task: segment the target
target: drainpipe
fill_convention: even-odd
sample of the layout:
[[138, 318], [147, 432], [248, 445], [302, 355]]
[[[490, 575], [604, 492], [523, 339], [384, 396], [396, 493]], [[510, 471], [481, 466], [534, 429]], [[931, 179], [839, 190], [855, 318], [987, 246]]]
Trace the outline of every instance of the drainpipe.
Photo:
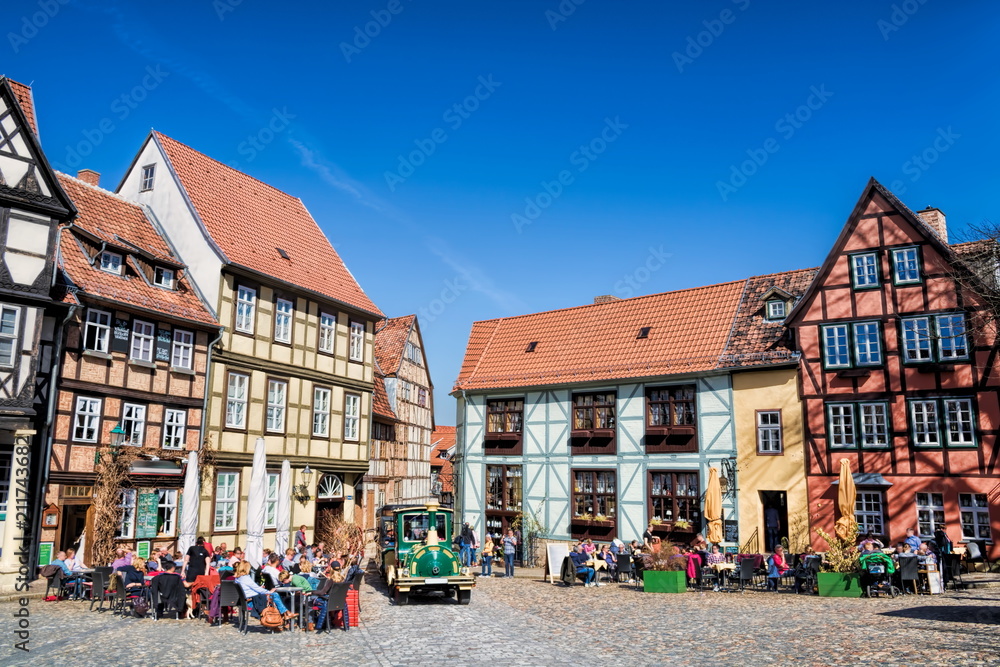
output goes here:
[[225, 331], [225, 327], [220, 327], [216, 338], [208, 344], [206, 368], [206, 373], [205, 396], [203, 402], [203, 412], [201, 422], [201, 434], [203, 443], [206, 436], [205, 430], [207, 425], [208, 407], [208, 403], [211, 389], [212, 371], [212, 355], [214, 347], [221, 339]]

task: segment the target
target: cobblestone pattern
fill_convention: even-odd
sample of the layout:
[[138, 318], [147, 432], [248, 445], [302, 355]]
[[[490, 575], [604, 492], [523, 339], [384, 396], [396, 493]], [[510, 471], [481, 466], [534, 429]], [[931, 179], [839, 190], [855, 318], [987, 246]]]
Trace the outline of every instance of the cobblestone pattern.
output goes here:
[[362, 626], [348, 632], [267, 634], [254, 622], [245, 638], [229, 626], [209, 627], [205, 622], [120, 618], [88, 611], [89, 603], [31, 601], [31, 653], [13, 650], [16, 604], [0, 604], [0, 665], [227, 665], [430, 665], [532, 665], [759, 664], [1000, 665], [1000, 590], [972, 591], [929, 597], [886, 599], [829, 599], [786, 593], [690, 593], [682, 595], [644, 594], [627, 586], [565, 588], [528, 579], [480, 581], [468, 607], [442, 598], [412, 598], [409, 607], [393, 607], [380, 581], [370, 574], [361, 594]]

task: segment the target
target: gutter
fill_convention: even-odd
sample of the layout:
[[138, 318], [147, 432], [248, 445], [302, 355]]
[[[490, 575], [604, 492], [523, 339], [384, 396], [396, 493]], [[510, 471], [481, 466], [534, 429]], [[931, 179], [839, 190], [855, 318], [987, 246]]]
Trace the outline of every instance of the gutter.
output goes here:
[[[209, 343], [207, 352], [206, 369], [205, 394], [203, 404], [203, 412], [201, 422], [201, 431], [202, 443], [205, 443], [206, 435], [207, 418], [209, 413], [208, 408], [208, 403], [211, 392], [211, 383], [213, 371], [212, 360], [213, 350], [215, 346], [221, 339], [225, 331], [225, 327], [220, 327], [216, 338]], [[201, 444], [198, 449], [201, 450]]]

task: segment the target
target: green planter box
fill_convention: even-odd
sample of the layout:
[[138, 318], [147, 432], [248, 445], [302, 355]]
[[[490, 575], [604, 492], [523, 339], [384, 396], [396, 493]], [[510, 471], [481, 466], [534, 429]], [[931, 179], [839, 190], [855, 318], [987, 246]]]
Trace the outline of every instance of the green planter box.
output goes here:
[[820, 596], [831, 597], [861, 597], [862, 591], [860, 584], [860, 574], [854, 573], [833, 573], [821, 572], [817, 575], [819, 594]]
[[647, 593], [651, 592], [658, 593], [684, 593], [687, 589], [687, 577], [686, 572], [680, 571], [659, 571], [645, 570], [643, 573], [643, 590]]

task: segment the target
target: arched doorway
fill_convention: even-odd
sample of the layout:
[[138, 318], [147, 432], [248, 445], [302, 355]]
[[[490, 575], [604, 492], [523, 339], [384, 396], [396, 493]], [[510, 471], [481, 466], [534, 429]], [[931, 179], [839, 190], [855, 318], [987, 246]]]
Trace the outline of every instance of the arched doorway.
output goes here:
[[340, 475], [333, 473], [323, 473], [317, 484], [316, 507], [316, 527], [323, 526], [323, 516], [344, 518], [344, 500], [343, 481]]

